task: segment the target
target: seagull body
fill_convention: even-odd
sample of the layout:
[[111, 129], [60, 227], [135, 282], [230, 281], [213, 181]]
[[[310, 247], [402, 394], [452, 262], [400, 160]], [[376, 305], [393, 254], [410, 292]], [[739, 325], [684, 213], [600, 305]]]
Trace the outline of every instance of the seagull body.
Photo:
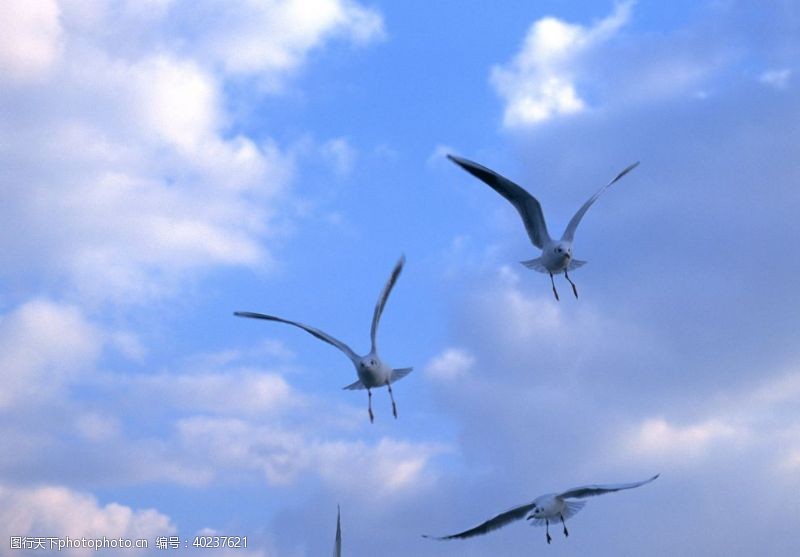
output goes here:
[[350, 359], [354, 366], [358, 377], [357, 381], [342, 388], [349, 390], [359, 390], [364, 389], [368, 390], [369, 405], [368, 409], [370, 421], [375, 421], [371, 406], [372, 388], [387, 386], [392, 403], [393, 415], [397, 419], [397, 412], [391, 385], [411, 372], [413, 368], [393, 368], [380, 358], [378, 354], [376, 339], [379, 322], [388, 297], [404, 266], [405, 259], [402, 255], [397, 263], [378, 300], [374, 311], [371, 332], [371, 350], [366, 356], [359, 356], [345, 343], [318, 329], [301, 323], [266, 314], [240, 311], [234, 312], [236, 316], [273, 321], [289, 324], [300, 328], [317, 338], [332, 345], [341, 351]]
[[638, 162], [627, 167], [583, 204], [569, 222], [560, 240], [552, 239], [548, 233], [541, 205], [537, 199], [520, 186], [497, 173], [473, 161], [452, 155], [446, 155], [450, 160], [491, 187], [511, 203], [519, 213], [530, 239], [534, 246], [542, 250], [541, 257], [520, 262], [526, 267], [550, 275], [553, 292], [558, 301], [559, 297], [552, 276], [563, 273], [571, 285], [577, 299], [577, 289], [567, 273], [587, 263], [572, 257], [572, 247], [575, 231], [583, 216], [589, 208], [605, 190], [637, 166]]
[[456, 534], [440, 537], [422, 536], [439, 540], [458, 539], [464, 539], [485, 534], [505, 526], [514, 521], [524, 518], [530, 521], [531, 525], [546, 527], [546, 537], [548, 545], [552, 539], [549, 533], [549, 521], [558, 519], [562, 523], [564, 536], [569, 536], [565, 520], [573, 516], [584, 507], [587, 501], [576, 501], [572, 499], [581, 499], [617, 491], [635, 488], [653, 481], [660, 476], [658, 474], [648, 479], [637, 482], [618, 484], [596, 484], [572, 488], [559, 493], [551, 493], [539, 496], [531, 502], [514, 507], [471, 529]]

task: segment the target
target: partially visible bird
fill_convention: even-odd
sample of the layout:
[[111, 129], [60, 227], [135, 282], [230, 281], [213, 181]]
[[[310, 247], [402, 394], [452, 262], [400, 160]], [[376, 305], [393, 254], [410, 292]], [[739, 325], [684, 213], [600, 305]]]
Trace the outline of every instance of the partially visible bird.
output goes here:
[[342, 539], [340, 519], [340, 509], [337, 504], [337, 523], [335, 541], [334, 549], [333, 553], [333, 557], [341, 557], [341, 551]]
[[654, 481], [660, 473], [646, 480], [632, 483], [612, 484], [596, 484], [572, 488], [560, 493], [552, 493], [539, 496], [529, 503], [512, 508], [473, 528], [456, 534], [440, 537], [436, 537], [425, 535], [423, 537], [440, 540], [468, 538], [485, 534], [503, 527], [514, 521], [526, 518], [533, 525], [546, 527], [546, 538], [548, 545], [552, 539], [549, 533], [549, 521], [559, 519], [563, 527], [563, 532], [565, 536], [569, 535], [565, 522], [569, 518], [581, 510], [587, 502], [583, 501], [573, 501], [569, 499], [580, 499], [622, 490], [635, 488]]
[[604, 191], [636, 167], [640, 162], [634, 163], [627, 167], [583, 204], [570, 221], [560, 240], [554, 240], [549, 236], [541, 206], [537, 199], [520, 186], [488, 168], [467, 159], [447, 154], [449, 159], [471, 174], [484, 182], [509, 201], [519, 213], [532, 243], [543, 251], [540, 257], [520, 262], [526, 267], [550, 275], [554, 298], [559, 299], [553, 278], [554, 274], [564, 273], [566, 279], [571, 284], [574, 295], [578, 297], [576, 286], [569, 276], [568, 271], [576, 269], [587, 262], [572, 258], [572, 247], [575, 231], [585, 213]]
[[233, 312], [236, 316], [273, 321], [289, 324], [301, 328], [315, 337], [332, 345], [342, 351], [351, 361], [355, 367], [358, 377], [357, 381], [342, 388], [348, 390], [367, 389], [369, 402], [368, 409], [370, 421], [374, 423], [374, 417], [371, 405], [372, 394], [371, 389], [378, 387], [386, 386], [390, 395], [394, 417], [397, 418], [397, 411], [392, 389], [392, 384], [401, 379], [412, 371], [412, 367], [393, 369], [378, 356], [376, 338], [380, 318], [389, 295], [403, 268], [405, 261], [405, 257], [401, 255], [377, 301], [373, 316], [371, 331], [371, 351], [364, 356], [358, 356], [349, 346], [326, 333], [313, 327], [278, 317], [259, 313], [241, 311]]

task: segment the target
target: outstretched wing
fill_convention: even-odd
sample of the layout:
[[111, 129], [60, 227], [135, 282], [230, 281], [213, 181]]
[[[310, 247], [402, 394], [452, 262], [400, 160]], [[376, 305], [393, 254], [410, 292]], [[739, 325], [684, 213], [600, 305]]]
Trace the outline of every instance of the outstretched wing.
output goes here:
[[405, 256], [401, 255], [392, 272], [377, 301], [374, 312], [371, 329], [371, 336], [372, 350], [376, 351], [376, 339], [379, 322], [385, 305], [390, 293], [402, 270], [405, 263]]
[[341, 557], [341, 546], [342, 540], [340, 520], [340, 510], [337, 505], [337, 523], [335, 541], [334, 549], [333, 553], [333, 557]]
[[490, 532], [501, 528], [514, 521], [524, 518], [534, 507], [534, 503], [524, 504], [508, 510], [481, 524], [469, 530], [456, 534], [440, 537], [436, 537], [425, 535], [423, 537], [440, 540], [455, 539], [463, 539], [486, 534]]
[[300, 328], [306, 331], [315, 337], [332, 345], [344, 352], [354, 363], [358, 362], [359, 358], [349, 346], [324, 332], [320, 330], [303, 324], [298, 322], [288, 320], [274, 316], [251, 312], [246, 312], [238, 311], [233, 314], [242, 318], [243, 317], [273, 321], [289, 324]]
[[505, 198], [514, 206], [521, 216], [527, 232], [533, 244], [542, 250], [544, 245], [550, 241], [541, 207], [538, 200], [521, 187], [497, 173], [477, 163], [463, 158], [448, 154], [447, 157], [462, 168], [488, 185]]
[[562, 241], [573, 241], [575, 231], [583, 216], [589, 208], [600, 196], [608, 188], [640, 164], [637, 161], [624, 169], [612, 180], [604, 186], [588, 200], [585, 202], [572, 218], [568, 224], [566, 229], [562, 237]]
[[596, 484], [572, 488], [557, 495], [560, 499], [572, 498], [584, 498], [622, 490], [635, 488], [651, 482], [658, 478], [660, 474], [656, 475], [646, 480], [637, 482], [616, 484]]

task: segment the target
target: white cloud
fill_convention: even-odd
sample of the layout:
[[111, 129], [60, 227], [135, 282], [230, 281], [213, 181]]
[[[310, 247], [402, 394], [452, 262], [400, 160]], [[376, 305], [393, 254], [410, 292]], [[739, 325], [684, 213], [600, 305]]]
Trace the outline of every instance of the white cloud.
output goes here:
[[[11, 536], [40, 536], [77, 539], [83, 538], [94, 539], [105, 536], [110, 539], [147, 539], [151, 548], [157, 536], [174, 535], [176, 530], [169, 517], [153, 509], [135, 510], [117, 503], [111, 503], [101, 506], [94, 496], [58, 486], [49, 486], [33, 488], [17, 488], [0, 485], [0, 531], [7, 548]], [[82, 556], [97, 555], [95, 549], [64, 549], [64, 555]], [[138, 551], [135, 549], [122, 549], [119, 553]], [[47, 553], [54, 554], [59, 552], [54, 550]]]
[[618, 432], [618, 443], [624, 458], [632, 457], [684, 465], [697, 466], [700, 460], [714, 457], [725, 451], [738, 451], [742, 454], [757, 454], [766, 470], [775, 470], [788, 478], [792, 475], [800, 448], [797, 438], [800, 427], [800, 414], [796, 410], [800, 395], [800, 373], [793, 371], [774, 375], [742, 390], [716, 392], [714, 400], [708, 402], [704, 411], [691, 420], [662, 416], [644, 418], [633, 428]]
[[342, 176], [349, 174], [352, 170], [355, 164], [357, 157], [357, 151], [349, 142], [347, 138], [339, 137], [327, 141], [322, 144], [320, 149], [323, 157], [328, 163], [332, 165], [336, 173]]
[[463, 378], [473, 368], [475, 361], [474, 356], [467, 350], [456, 348], [448, 348], [429, 362], [425, 369], [426, 374], [440, 381], [451, 381]]
[[0, 34], [0, 83], [9, 78], [13, 81], [34, 81], [44, 77], [57, 61], [61, 51], [61, 43], [62, 29], [59, 22], [59, 6], [55, 0], [41, 0], [33, 2], [22, 0], [6, 0], [0, 4], [0, 20], [2, 27]]
[[[223, 137], [225, 116], [216, 79], [192, 62], [161, 55], [128, 64], [96, 53], [66, 64], [57, 95], [42, 91], [33, 91], [31, 99], [15, 99], [23, 107], [4, 128], [15, 170], [8, 179], [15, 198], [7, 208], [9, 223], [29, 234], [2, 240], [7, 253], [17, 253], [20, 268], [59, 281], [91, 300], [132, 303], [169, 293], [188, 272], [217, 265], [268, 265], [271, 256], [261, 243], [269, 233], [269, 200], [289, 182], [292, 164], [272, 142], [257, 145], [245, 136]], [[34, 110], [30, 103], [43, 104], [37, 95], [47, 96], [43, 111]]]
[[631, 450], [636, 453], [650, 457], [656, 457], [660, 460], [667, 458], [674, 461], [680, 461], [692, 457], [700, 456], [710, 450], [716, 441], [734, 439], [743, 435], [735, 427], [718, 420], [709, 420], [704, 422], [682, 426], [674, 425], [662, 418], [647, 419], [639, 426], [638, 431], [633, 437], [631, 444]]
[[91, 442], [101, 442], [113, 439], [119, 436], [120, 432], [120, 427], [119, 420], [113, 415], [94, 412], [86, 412], [77, 416], [75, 420], [75, 427], [79, 434], [87, 440]]
[[305, 404], [303, 397], [293, 390], [282, 376], [257, 370], [238, 369], [231, 369], [218, 372], [204, 372], [188, 374], [164, 374], [141, 376], [123, 380], [129, 396], [140, 396], [143, 400], [158, 401], [165, 407], [177, 408], [197, 412], [208, 412], [225, 415], [255, 415], [266, 414], [277, 415], [289, 410], [300, 410]]
[[[205, 455], [208, 466], [220, 475], [236, 470], [259, 471], [271, 486], [291, 485], [303, 474], [313, 474], [321, 478], [334, 488], [349, 489], [357, 486], [367, 493], [393, 494], [416, 490], [421, 484], [431, 481], [432, 473], [428, 468], [429, 460], [444, 449], [439, 446], [426, 443], [411, 443], [384, 438], [372, 445], [359, 441], [344, 441], [324, 440], [303, 433], [302, 429], [293, 430], [274, 424], [255, 424], [238, 419], [226, 418], [193, 417], [180, 420], [177, 427], [182, 446], [193, 453]], [[352, 469], [362, 470], [357, 476], [352, 476]]]
[[792, 70], [788, 68], [778, 69], [765, 71], [759, 76], [759, 80], [761, 83], [779, 90], [786, 89], [792, 74]]
[[[87, 301], [131, 304], [174, 293], [186, 278], [215, 266], [238, 265], [269, 269], [272, 259], [270, 240], [286, 229], [276, 224], [279, 203], [294, 174], [294, 157], [268, 138], [256, 141], [233, 130], [232, 97], [225, 72], [256, 74], [265, 82], [276, 86], [303, 62], [308, 52], [339, 36], [361, 45], [382, 36], [382, 21], [379, 13], [348, 0], [198, 3], [174, 1], [153, 3], [146, 11], [132, 2], [112, 10], [97, 2], [69, 3], [61, 8], [49, 2], [3, 4], [11, 27], [51, 47], [26, 47], [23, 51], [41, 62], [24, 62], [40, 74], [47, 68], [48, 82], [25, 81], [16, 88], [0, 90], [0, 99], [11, 114], [0, 123], [0, 132], [7, 140], [0, 155], [11, 200], [1, 216], [11, 229], [26, 230], [26, 235], [0, 238], [0, 250], [10, 262], [5, 272], [34, 275], [41, 280], [56, 283]], [[350, 172], [356, 153], [345, 140], [329, 141], [322, 151], [338, 172]], [[16, 64], [22, 51], [4, 49], [0, 64]]]
[[103, 343], [103, 333], [85, 319], [78, 308], [45, 300], [34, 300], [21, 306], [12, 313], [4, 316], [0, 322], [0, 366], [4, 374], [4, 385], [0, 392], [0, 408], [36, 404], [49, 399], [60, 392], [69, 382], [87, 371], [98, 356]]
[[508, 65], [493, 67], [491, 75], [491, 83], [506, 103], [503, 122], [508, 127], [534, 125], [557, 116], [581, 112], [587, 105], [577, 91], [577, 62], [579, 57], [592, 47], [613, 37], [629, 20], [633, 1], [617, 3], [613, 13], [590, 27], [565, 22], [553, 17], [545, 17], [533, 23], [528, 32], [521, 50]]
[[345, 37], [357, 44], [364, 44], [384, 36], [383, 22], [379, 13], [350, 0], [294, 0], [257, 2], [250, 0], [242, 0], [237, 2], [221, 4], [213, 2], [192, 3], [191, 8], [205, 16], [189, 21], [190, 25], [214, 20], [214, 27], [204, 29], [196, 47], [221, 64], [225, 71], [234, 74], [260, 74], [272, 77], [294, 70], [303, 62], [307, 54], [331, 37]]

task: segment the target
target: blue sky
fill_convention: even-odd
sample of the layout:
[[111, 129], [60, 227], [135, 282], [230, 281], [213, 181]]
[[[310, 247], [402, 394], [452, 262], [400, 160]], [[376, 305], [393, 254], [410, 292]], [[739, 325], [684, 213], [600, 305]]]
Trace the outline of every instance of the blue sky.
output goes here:
[[[340, 504], [345, 555], [523, 555], [539, 549], [557, 555], [787, 555], [799, 546], [800, 356], [797, 346], [796, 252], [798, 193], [800, 14], [794, 2], [579, 2], [385, 2], [313, 0], [209, 2], [12, 0], [0, 6], [0, 219], [0, 361], [5, 379], [0, 402], [0, 536], [145, 537], [209, 533], [248, 536], [248, 549], [203, 554], [257, 557], [303, 557], [330, 553]], [[513, 210], [502, 198], [443, 158], [448, 151], [474, 159], [512, 178], [541, 199], [551, 231], [560, 231], [583, 201], [627, 164], [642, 164], [589, 210], [576, 237], [575, 256], [590, 263], [573, 274], [582, 298], [552, 299], [548, 279], [517, 264], [537, 255]], [[374, 392], [375, 424], [368, 423], [365, 393], [340, 390], [355, 379], [352, 367], [336, 350], [292, 327], [233, 318], [233, 310], [263, 311], [315, 325], [365, 352], [375, 299], [401, 252], [408, 261], [384, 312], [380, 333], [382, 355], [395, 367], [415, 366], [395, 388], [400, 418], [394, 421], [385, 389]], [[594, 499], [570, 523], [570, 535], [545, 548], [544, 532], [519, 523], [472, 541], [432, 542], [419, 535], [456, 533], [535, 496], [581, 484], [640, 480], [657, 473], [661, 479], [641, 489]], [[0, 555], [25, 555], [2, 542]]]

